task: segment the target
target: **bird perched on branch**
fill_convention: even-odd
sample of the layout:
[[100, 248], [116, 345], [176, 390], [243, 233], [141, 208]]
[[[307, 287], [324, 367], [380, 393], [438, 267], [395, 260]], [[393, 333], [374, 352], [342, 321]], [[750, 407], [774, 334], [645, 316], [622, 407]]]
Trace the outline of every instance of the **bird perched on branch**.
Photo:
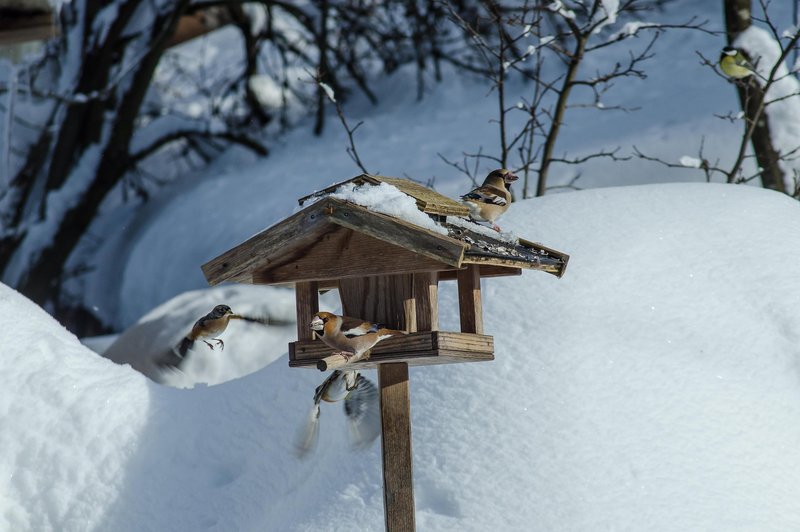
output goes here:
[[372, 442], [380, 433], [380, 415], [378, 407], [378, 391], [374, 384], [354, 370], [348, 371], [335, 370], [331, 373], [321, 385], [316, 388], [314, 396], [314, 404], [296, 442], [296, 448], [298, 456], [302, 457], [315, 447], [318, 440], [320, 409], [320, 401], [333, 402], [344, 401], [344, 410], [347, 418], [350, 431], [351, 441], [354, 447], [363, 447]]
[[367, 352], [379, 342], [384, 339], [396, 335], [407, 334], [403, 331], [388, 329], [379, 324], [373, 323], [359, 319], [340, 316], [327, 312], [318, 312], [313, 318], [310, 325], [312, 330], [318, 335], [325, 344], [338, 351], [335, 354], [344, 356], [349, 363], [365, 358]]
[[729, 77], [735, 79], [741, 79], [746, 78], [752, 75], [758, 75], [754, 67], [741, 50], [727, 45], [722, 51], [720, 56], [719, 63], [721, 70]]
[[216, 343], [224, 351], [224, 341], [216, 337], [222, 334], [226, 329], [231, 319], [239, 319], [263, 324], [267, 324], [268, 320], [243, 316], [234, 313], [228, 305], [216, 305], [213, 310], [195, 322], [190, 332], [162, 358], [156, 362], [159, 366], [179, 368], [184, 361], [189, 351], [193, 348], [196, 341], [201, 339], [212, 351], [215, 346], [208, 339]]
[[489, 222], [496, 231], [502, 230], [494, 222], [507, 211], [512, 199], [510, 191], [511, 183], [517, 180], [517, 176], [507, 169], [497, 169], [488, 174], [482, 185], [474, 189], [461, 197], [462, 201], [470, 208], [470, 216], [473, 220]]

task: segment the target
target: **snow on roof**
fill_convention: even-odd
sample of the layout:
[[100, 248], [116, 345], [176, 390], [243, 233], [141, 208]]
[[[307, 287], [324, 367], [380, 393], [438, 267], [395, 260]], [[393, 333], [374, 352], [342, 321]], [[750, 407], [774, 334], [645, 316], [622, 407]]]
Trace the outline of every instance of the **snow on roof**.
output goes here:
[[438, 224], [428, 215], [420, 211], [415, 200], [410, 196], [402, 192], [395, 187], [386, 183], [375, 185], [367, 184], [358, 186], [353, 183], [345, 183], [329, 196], [354, 203], [367, 208], [372, 211], [392, 216], [437, 233], [447, 236], [447, 230]]

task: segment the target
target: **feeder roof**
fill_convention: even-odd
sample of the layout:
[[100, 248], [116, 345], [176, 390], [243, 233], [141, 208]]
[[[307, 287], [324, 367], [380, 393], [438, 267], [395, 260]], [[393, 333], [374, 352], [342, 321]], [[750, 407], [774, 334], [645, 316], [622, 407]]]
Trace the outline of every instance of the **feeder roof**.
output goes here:
[[365, 175], [341, 183], [372, 184], [389, 183], [414, 199], [420, 211], [438, 217], [437, 223], [445, 230], [436, 232], [397, 217], [373, 211], [366, 207], [324, 194], [333, 192], [337, 185], [300, 199], [301, 205], [313, 196], [322, 198], [205, 264], [202, 268], [209, 283], [213, 285], [226, 281], [266, 284], [281, 284], [305, 281], [334, 281], [345, 278], [429, 271], [438, 271], [441, 279], [454, 278], [456, 271], [470, 264], [479, 264], [482, 276], [505, 275], [518, 275], [522, 268], [540, 270], [559, 276], [563, 275], [568, 259], [568, 255], [522, 239], [510, 243], [456, 214], [443, 215], [449, 210], [467, 210], [463, 205], [409, 180]]

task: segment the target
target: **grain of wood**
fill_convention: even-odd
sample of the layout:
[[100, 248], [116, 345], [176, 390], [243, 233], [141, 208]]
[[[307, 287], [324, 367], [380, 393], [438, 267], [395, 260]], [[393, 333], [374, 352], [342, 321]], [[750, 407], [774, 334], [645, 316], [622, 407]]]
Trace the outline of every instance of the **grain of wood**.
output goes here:
[[410, 406], [410, 390], [407, 364], [403, 363], [380, 364], [378, 371], [382, 433], [382, 445], [385, 523], [387, 532], [413, 532], [415, 528], [415, 514], [413, 484], [412, 449]]
[[469, 265], [464, 269], [459, 271], [457, 276], [459, 300], [461, 331], [467, 333], [483, 334], [482, 301], [481, 296], [480, 269], [478, 265]]
[[310, 341], [314, 339], [314, 336], [310, 326], [313, 315], [319, 311], [318, 282], [302, 282], [295, 285], [298, 340], [305, 340]]

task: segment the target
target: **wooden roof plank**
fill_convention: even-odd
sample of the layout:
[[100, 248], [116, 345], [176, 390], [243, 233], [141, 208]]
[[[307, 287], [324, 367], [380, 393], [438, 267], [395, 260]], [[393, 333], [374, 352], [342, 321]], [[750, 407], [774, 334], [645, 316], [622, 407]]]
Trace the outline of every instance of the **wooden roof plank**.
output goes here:
[[202, 265], [202, 270], [209, 284], [215, 285], [225, 281], [244, 282], [252, 282], [253, 271], [257, 269], [275, 253], [285, 254], [287, 250], [286, 243], [299, 237], [305, 239], [314, 239], [320, 235], [324, 234], [327, 221], [323, 213], [324, 205], [316, 204], [295, 214], [264, 231], [257, 234], [219, 256]]
[[326, 212], [327, 218], [340, 225], [369, 235], [380, 240], [386, 241], [429, 258], [440, 261], [450, 266], [460, 267], [463, 260], [467, 244], [451, 237], [439, 234], [424, 228], [394, 217], [371, 211], [364, 207], [333, 198], [327, 198], [323, 200], [333, 209]]

